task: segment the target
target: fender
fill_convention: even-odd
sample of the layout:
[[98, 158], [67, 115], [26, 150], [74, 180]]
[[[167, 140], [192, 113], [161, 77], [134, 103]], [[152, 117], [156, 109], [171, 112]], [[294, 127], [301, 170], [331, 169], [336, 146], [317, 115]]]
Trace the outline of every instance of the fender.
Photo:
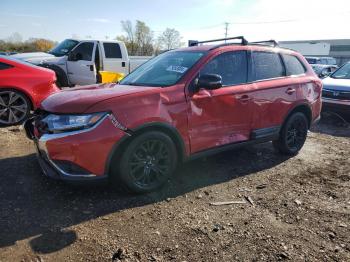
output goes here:
[[61, 83], [63, 86], [67, 86], [71, 84], [70, 83], [67, 73], [62, 68], [57, 65], [53, 64], [48, 64], [44, 63], [40, 66], [53, 70], [56, 74], [57, 79], [59, 74], [61, 78]]
[[296, 104], [291, 108], [290, 108], [285, 117], [281, 126], [283, 126], [292, 113], [296, 112], [300, 112], [305, 113], [306, 116], [308, 120], [309, 128], [311, 127], [312, 121], [312, 110], [309, 104], [303, 101], [303, 102], [298, 103]]
[[180, 134], [177, 129], [173, 126], [167, 123], [161, 122], [152, 122], [150, 123], [143, 124], [137, 127], [132, 129], [128, 129], [124, 136], [117, 142], [116, 142], [111, 151], [107, 160], [105, 169], [107, 174], [109, 174], [111, 170], [112, 159], [115, 157], [119, 157], [118, 154], [123, 147], [123, 146], [127, 145], [130, 140], [134, 137], [142, 133], [153, 130], [160, 131], [168, 135], [173, 140], [178, 152], [180, 161], [183, 162], [189, 157], [186, 152], [185, 144]]

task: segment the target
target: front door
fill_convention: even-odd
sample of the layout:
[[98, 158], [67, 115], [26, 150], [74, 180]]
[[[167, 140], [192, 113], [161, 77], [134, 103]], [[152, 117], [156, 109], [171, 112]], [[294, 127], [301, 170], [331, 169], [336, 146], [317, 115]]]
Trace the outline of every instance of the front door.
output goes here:
[[96, 45], [94, 42], [82, 42], [73, 49], [69, 55], [67, 63], [67, 69], [69, 80], [72, 85], [80, 85], [93, 84], [97, 82], [96, 79], [95, 53]]
[[191, 153], [193, 153], [212, 148], [228, 144], [249, 140], [251, 131], [252, 107], [250, 100], [249, 93], [251, 85], [247, 84], [248, 66], [247, 51], [233, 51], [219, 54], [212, 59], [200, 70], [199, 75], [212, 74], [219, 74], [222, 78], [223, 87], [213, 90], [206, 90], [198, 86], [197, 91], [189, 94], [189, 131], [191, 147]]

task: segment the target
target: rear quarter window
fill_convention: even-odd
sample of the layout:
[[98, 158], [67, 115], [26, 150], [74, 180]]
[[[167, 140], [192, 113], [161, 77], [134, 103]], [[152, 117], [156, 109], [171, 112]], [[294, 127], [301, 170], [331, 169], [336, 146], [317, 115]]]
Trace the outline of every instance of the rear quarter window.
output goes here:
[[105, 57], [108, 58], [122, 58], [122, 56], [120, 46], [118, 43], [103, 43], [103, 45], [105, 53]]
[[295, 75], [300, 75], [305, 73], [306, 72], [306, 68], [305, 67], [302, 63], [296, 56], [283, 54], [282, 56], [284, 60], [286, 68], [286, 73], [288, 76]]
[[261, 80], [270, 79], [281, 77], [285, 75], [284, 68], [279, 54], [270, 52], [260, 52], [254, 51], [252, 54], [252, 80], [255, 81]]
[[0, 63], [0, 70], [3, 70], [8, 69], [13, 67], [14, 66], [1, 62]]

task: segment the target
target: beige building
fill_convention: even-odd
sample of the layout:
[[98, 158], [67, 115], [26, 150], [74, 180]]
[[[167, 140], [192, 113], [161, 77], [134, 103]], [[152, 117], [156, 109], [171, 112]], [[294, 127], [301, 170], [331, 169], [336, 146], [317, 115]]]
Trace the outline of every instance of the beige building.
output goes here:
[[[282, 46], [288, 47], [300, 52], [305, 56], [330, 56], [336, 58], [337, 62], [339, 66], [346, 62], [350, 61], [350, 39], [328, 39], [324, 40], [313, 40], [291, 41], [282, 41], [278, 43]], [[311, 50], [304, 47], [308, 44], [315, 47], [311, 52], [305, 50]], [[320, 47], [324, 45], [324, 48]]]

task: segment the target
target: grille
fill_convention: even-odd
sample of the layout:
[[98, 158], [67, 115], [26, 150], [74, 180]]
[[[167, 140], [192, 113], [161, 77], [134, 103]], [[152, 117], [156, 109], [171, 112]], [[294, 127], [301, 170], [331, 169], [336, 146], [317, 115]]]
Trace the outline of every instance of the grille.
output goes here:
[[341, 100], [350, 100], [350, 91], [343, 91], [331, 90], [323, 89], [322, 94], [323, 97], [328, 98], [336, 99]]

